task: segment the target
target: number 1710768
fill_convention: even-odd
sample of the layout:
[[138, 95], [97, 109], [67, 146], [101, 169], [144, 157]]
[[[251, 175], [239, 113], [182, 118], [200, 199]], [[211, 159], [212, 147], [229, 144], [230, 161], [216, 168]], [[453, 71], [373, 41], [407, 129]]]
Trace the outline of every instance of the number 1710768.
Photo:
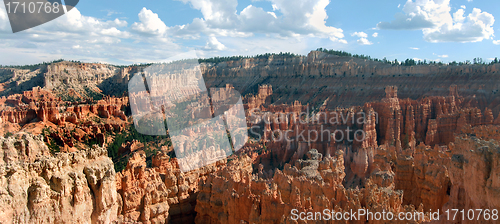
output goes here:
[[60, 12], [60, 3], [56, 2], [47, 2], [43, 1], [45, 2], [9, 2], [4, 5], [6, 5], [6, 9], [9, 14], [12, 13], [16, 14], [17, 13], [28, 13], [32, 14], [37, 13], [56, 13], [56, 14]]
[[444, 210], [447, 220], [483, 220], [487, 221], [492, 220], [494, 221], [498, 220], [498, 210], [496, 209], [447, 209], [449, 210]]

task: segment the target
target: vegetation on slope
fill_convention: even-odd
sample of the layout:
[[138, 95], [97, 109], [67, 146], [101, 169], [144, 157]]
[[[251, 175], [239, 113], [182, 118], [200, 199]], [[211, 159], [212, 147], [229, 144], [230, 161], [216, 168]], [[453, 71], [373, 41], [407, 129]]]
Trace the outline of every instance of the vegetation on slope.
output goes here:
[[[144, 150], [146, 154], [146, 162], [149, 168], [151, 166], [152, 158], [158, 151], [161, 146], [171, 146], [172, 144], [169, 136], [156, 136], [144, 135], [140, 133], [136, 130], [134, 125], [131, 125], [128, 129], [116, 135], [113, 142], [109, 144], [107, 149], [109, 158], [112, 158], [116, 172], [119, 172], [125, 168], [127, 164], [130, 155], [128, 154], [123, 155], [118, 152], [122, 144], [136, 140], [144, 144]], [[173, 152], [171, 155], [173, 158]]]

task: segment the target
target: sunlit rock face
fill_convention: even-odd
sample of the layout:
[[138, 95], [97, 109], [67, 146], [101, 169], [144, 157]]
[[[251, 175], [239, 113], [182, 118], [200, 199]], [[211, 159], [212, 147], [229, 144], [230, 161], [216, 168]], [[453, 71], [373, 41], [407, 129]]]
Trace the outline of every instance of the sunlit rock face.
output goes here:
[[47, 147], [40, 137], [27, 134], [19, 134], [8, 138], [0, 138], [0, 147], [2, 158], [0, 163], [1, 181], [0, 191], [2, 192], [0, 202], [1, 212], [0, 219], [1, 223], [110, 223], [118, 218], [119, 196], [116, 190], [116, 180], [112, 161], [107, 156], [106, 149], [97, 147], [89, 150], [70, 153], [64, 153], [52, 156]]

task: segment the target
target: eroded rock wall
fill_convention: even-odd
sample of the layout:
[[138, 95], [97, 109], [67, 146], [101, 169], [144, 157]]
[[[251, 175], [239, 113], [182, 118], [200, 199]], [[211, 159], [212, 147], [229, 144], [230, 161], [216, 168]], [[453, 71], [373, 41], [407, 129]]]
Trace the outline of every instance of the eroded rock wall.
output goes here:
[[40, 136], [35, 136], [28, 134], [19, 134], [9, 138], [0, 138], [0, 147], [2, 158], [0, 162], [0, 222], [5, 223], [110, 223], [117, 219], [119, 196], [116, 190], [116, 180], [112, 162], [104, 148], [95, 147], [87, 151], [81, 151], [70, 153], [62, 153], [52, 156]]

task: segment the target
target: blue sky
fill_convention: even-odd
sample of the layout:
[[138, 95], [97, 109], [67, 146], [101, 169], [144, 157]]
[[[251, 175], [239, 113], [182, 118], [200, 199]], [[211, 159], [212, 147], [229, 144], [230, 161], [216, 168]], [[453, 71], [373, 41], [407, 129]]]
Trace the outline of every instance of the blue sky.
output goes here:
[[252, 55], [273, 52], [289, 52], [306, 55], [309, 51], [320, 47], [368, 55], [376, 58], [402, 61], [408, 58], [444, 61], [463, 61], [478, 57], [489, 60], [499, 56], [500, 42], [500, 25], [494, 21], [500, 14], [500, 8], [495, 0], [398, 0], [384, 1], [356, 0], [345, 1], [335, 0], [223, 0], [133, 1], [129, 0], [115, 1], [102, 1], [88, 0], [79, 2], [76, 8], [65, 15], [45, 24], [16, 34], [12, 33], [4, 5], [0, 3], [0, 64], [30, 64], [62, 58], [70, 60], [124, 64], [151, 62], [160, 62], [170, 57], [193, 50], [201, 57], [240, 55]]

